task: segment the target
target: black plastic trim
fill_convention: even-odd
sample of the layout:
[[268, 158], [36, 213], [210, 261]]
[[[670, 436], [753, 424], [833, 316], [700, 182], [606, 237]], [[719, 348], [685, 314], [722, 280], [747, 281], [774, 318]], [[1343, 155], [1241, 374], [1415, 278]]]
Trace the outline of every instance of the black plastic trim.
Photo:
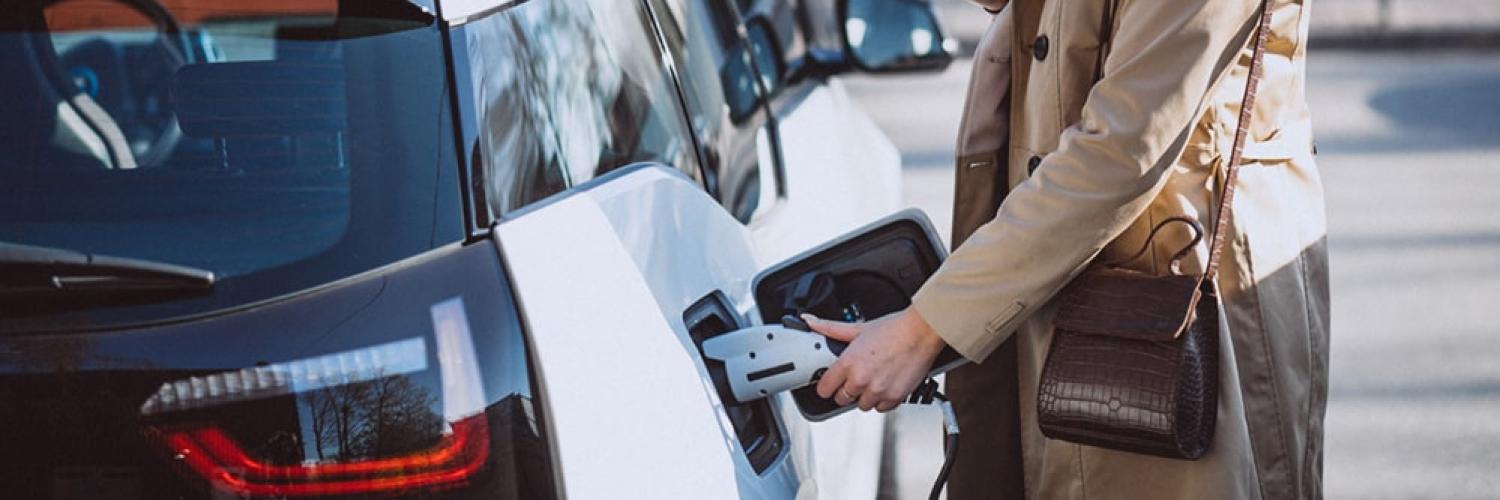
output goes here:
[[748, 374], [747, 377], [749, 381], [756, 381], [784, 373], [795, 371], [795, 364], [790, 362]]
[[642, 162], [625, 165], [584, 182], [573, 186], [511, 211], [499, 217], [494, 221], [494, 225], [498, 225], [552, 205], [568, 198], [588, 191], [598, 186], [635, 172], [655, 168], [676, 176], [691, 183], [696, 183], [687, 174], [666, 164], [657, 162]]
[[[728, 391], [727, 376], [723, 363], [702, 356], [702, 343], [708, 339], [743, 327], [724, 293], [717, 290], [697, 301], [684, 312], [683, 321], [719, 395], [723, 409], [727, 414], [749, 410], [752, 424], [757, 424], [763, 431], [748, 435], [731, 414], [730, 419], [734, 426], [734, 431], [748, 462], [758, 474], [767, 471], [786, 450], [786, 437], [776, 413], [766, 398], [747, 403], [738, 403]], [[765, 373], [782, 367], [777, 367], [762, 372], [762, 377], [776, 374]], [[791, 364], [783, 365], [787, 371], [792, 369]], [[711, 325], [712, 320], [718, 320], [718, 325]]]
[[505, 284], [515, 303], [516, 317], [518, 321], [517, 329], [520, 333], [528, 362], [527, 372], [532, 393], [532, 407], [535, 417], [538, 436], [548, 447], [549, 460], [554, 464], [552, 468], [554, 492], [553, 498], [567, 498], [561, 464], [556, 459], [560, 454], [560, 449], [553, 429], [547, 424], [551, 423], [549, 394], [546, 389], [544, 375], [538, 368], [538, 359], [532, 339], [533, 334], [529, 327], [530, 323], [525, 308], [519, 306], [519, 292], [510, 276], [511, 270], [498, 239], [491, 234], [485, 238], [487, 244], [492, 246], [500, 262], [500, 271], [503, 275]]
[[[699, 174], [702, 178], [702, 186], [713, 198], [718, 199], [718, 172], [710, 168], [706, 152], [694, 127], [687, 97], [677, 65], [677, 57], [670, 57], [671, 63], [664, 65], [674, 89], [683, 125], [693, 146]], [[652, 0], [641, 0], [647, 14], [651, 21], [653, 38], [661, 54], [673, 55], [660, 23], [660, 17]]]
[[71, 333], [98, 333], [153, 328], [194, 322], [237, 314], [243, 312], [306, 297], [367, 279], [371, 276], [385, 274], [420, 265], [432, 260], [439, 259], [462, 249], [466, 244], [455, 242], [408, 257], [404, 259], [335, 280], [282, 295], [245, 303], [226, 308], [167, 318], [111, 324], [93, 327], [73, 325], [58, 328], [27, 330], [0, 334], [0, 338], [11, 335], [29, 335]]

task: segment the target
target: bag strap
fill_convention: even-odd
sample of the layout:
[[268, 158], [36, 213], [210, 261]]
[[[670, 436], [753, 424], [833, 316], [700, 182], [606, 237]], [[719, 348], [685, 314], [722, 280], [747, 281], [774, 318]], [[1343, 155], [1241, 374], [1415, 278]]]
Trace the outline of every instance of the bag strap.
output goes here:
[[1226, 174], [1220, 191], [1219, 204], [1214, 224], [1212, 228], [1208, 261], [1200, 284], [1214, 280], [1219, 267], [1227, 232], [1227, 227], [1232, 218], [1233, 207], [1232, 203], [1239, 169], [1241, 165], [1244, 146], [1247, 139], [1252, 118], [1259, 82], [1262, 75], [1265, 49], [1269, 33], [1272, 14], [1272, 0], [1262, 0], [1260, 20], [1256, 31], [1252, 58], [1248, 70], [1247, 83], [1241, 104], [1233, 145]]
[[[1228, 225], [1232, 218], [1232, 206], [1238, 174], [1242, 161], [1244, 145], [1247, 140], [1259, 83], [1262, 74], [1265, 48], [1269, 34], [1272, 12], [1272, 0], [1262, 0], [1258, 25], [1254, 35], [1253, 55], [1248, 70], [1247, 83], [1242, 100], [1227, 171], [1219, 195], [1219, 204], [1214, 223], [1211, 229], [1209, 257], [1198, 287], [1215, 279], [1220, 263]], [[1094, 74], [1094, 82], [1098, 83], [1102, 79], [1105, 60], [1111, 46], [1113, 31], [1113, 21], [1118, 0], [1109, 0], [1102, 17], [1100, 31], [1100, 46]]]

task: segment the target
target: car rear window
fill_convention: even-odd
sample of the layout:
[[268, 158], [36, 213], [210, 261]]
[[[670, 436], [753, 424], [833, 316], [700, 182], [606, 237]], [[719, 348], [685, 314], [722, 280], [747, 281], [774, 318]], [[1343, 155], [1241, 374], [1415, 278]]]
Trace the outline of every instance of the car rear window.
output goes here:
[[[434, 18], [422, 8], [403, 0], [289, 2], [284, 0], [202, 0], [138, 1], [64, 0], [53, 2], [21, 2], [7, 10], [0, 24], [0, 60], [9, 71], [3, 80], [5, 121], [0, 122], [0, 213], [0, 242], [135, 259], [208, 270], [218, 277], [211, 294], [146, 304], [74, 303], [70, 297], [48, 298], [44, 308], [6, 308], [0, 303], [0, 317], [74, 315], [77, 322], [99, 325], [156, 320], [234, 307], [314, 287], [461, 239], [462, 216], [452, 150], [441, 36]], [[27, 325], [10, 322], [0, 329], [25, 330]]]

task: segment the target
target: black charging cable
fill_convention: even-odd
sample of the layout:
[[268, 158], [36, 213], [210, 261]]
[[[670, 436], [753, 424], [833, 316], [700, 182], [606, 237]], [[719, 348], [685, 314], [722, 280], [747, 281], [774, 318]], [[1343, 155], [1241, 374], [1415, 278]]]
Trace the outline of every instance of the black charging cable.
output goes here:
[[907, 399], [905, 403], [910, 404], [937, 404], [943, 412], [945, 433], [944, 446], [944, 462], [935, 481], [929, 496], [929, 500], [937, 500], [948, 480], [956, 453], [958, 444], [959, 428], [955, 412], [949, 399], [938, 390], [938, 382], [928, 377], [917, 387]]

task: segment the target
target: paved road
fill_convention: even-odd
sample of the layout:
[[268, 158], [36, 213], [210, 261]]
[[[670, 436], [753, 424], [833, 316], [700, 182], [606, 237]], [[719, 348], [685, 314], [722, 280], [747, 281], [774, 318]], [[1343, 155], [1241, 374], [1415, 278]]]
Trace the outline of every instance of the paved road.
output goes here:
[[[1309, 86], [1328, 197], [1333, 296], [1332, 386], [1327, 428], [1326, 493], [1334, 499], [1500, 498], [1500, 52], [1436, 53], [1315, 52], [1310, 59]], [[847, 87], [904, 152], [906, 201], [925, 209], [947, 235], [951, 197], [950, 155], [969, 62], [961, 61], [942, 75], [846, 79]], [[924, 408], [898, 410], [893, 419], [887, 498], [924, 498], [939, 464], [939, 415]]]

